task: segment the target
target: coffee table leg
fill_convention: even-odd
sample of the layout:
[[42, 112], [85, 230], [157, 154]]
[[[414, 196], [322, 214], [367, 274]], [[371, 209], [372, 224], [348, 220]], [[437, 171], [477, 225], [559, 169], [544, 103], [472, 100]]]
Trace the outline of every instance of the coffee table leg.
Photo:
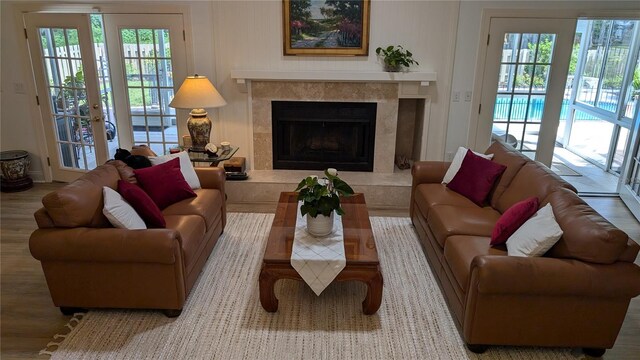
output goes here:
[[375, 314], [378, 310], [381, 304], [382, 299], [383, 287], [383, 277], [379, 267], [376, 272], [370, 279], [365, 282], [367, 285], [367, 293], [365, 298], [362, 304], [364, 314], [369, 315]]
[[263, 308], [268, 312], [276, 312], [278, 308], [278, 300], [275, 295], [274, 288], [274, 284], [278, 279], [266, 269], [265, 270], [264, 265], [259, 276], [259, 289], [260, 301]]

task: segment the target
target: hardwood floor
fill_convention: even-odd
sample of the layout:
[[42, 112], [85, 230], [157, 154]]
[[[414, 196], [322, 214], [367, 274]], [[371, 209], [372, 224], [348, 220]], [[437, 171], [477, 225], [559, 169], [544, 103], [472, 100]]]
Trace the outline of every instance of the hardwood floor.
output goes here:
[[[58, 309], [53, 306], [39, 262], [31, 257], [28, 246], [29, 235], [37, 227], [32, 213], [40, 207], [43, 195], [60, 187], [60, 184], [37, 184], [29, 191], [10, 194], [2, 193], [0, 197], [0, 213], [1, 328], [0, 358], [4, 360], [15, 359], [44, 359], [37, 354], [51, 340], [54, 334], [69, 332], [65, 325], [71, 317], [62, 315]], [[640, 297], [633, 299], [614, 348], [607, 351], [604, 359], [640, 359]], [[604, 216], [635, 239], [640, 239], [640, 225], [618, 198], [585, 198], [587, 202]], [[275, 206], [268, 204], [249, 205], [245, 204], [228, 204], [228, 210], [238, 212], [274, 212]], [[370, 216], [408, 216], [408, 210], [370, 209]], [[640, 255], [636, 262], [640, 264]]]

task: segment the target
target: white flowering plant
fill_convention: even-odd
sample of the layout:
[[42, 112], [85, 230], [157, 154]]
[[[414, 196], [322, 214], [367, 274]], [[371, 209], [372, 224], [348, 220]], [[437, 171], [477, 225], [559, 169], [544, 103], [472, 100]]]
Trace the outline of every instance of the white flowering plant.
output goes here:
[[340, 196], [346, 197], [353, 195], [354, 191], [346, 182], [339, 178], [336, 169], [330, 168], [324, 171], [325, 177], [320, 179], [316, 176], [308, 176], [300, 182], [295, 191], [298, 192], [298, 201], [302, 201], [301, 212], [302, 216], [308, 214], [314, 218], [321, 214], [325, 216], [330, 216], [332, 211], [336, 211], [337, 215], [343, 215], [344, 211], [340, 205]]

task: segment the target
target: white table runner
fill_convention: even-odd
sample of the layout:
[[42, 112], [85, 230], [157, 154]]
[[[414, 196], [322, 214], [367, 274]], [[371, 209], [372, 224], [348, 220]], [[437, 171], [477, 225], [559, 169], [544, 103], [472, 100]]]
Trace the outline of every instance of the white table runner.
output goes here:
[[306, 229], [306, 217], [302, 217], [300, 211], [301, 202], [299, 202], [298, 207], [295, 232], [292, 250], [291, 261], [292, 266], [318, 296], [324, 290], [344, 268], [346, 264], [342, 219], [338, 214], [334, 215], [334, 231], [330, 234], [324, 237], [315, 237], [309, 234]]

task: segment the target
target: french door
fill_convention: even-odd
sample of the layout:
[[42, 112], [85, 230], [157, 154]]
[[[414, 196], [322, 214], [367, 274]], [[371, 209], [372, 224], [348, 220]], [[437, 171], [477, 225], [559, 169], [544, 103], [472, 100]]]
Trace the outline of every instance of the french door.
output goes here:
[[492, 138], [500, 138], [531, 158], [550, 166], [553, 156], [556, 133], [558, 125], [569, 64], [576, 19], [495, 18], [491, 18], [489, 31], [476, 139], [476, 148], [482, 149], [487, 147]]
[[175, 109], [168, 106], [179, 86], [187, 75], [186, 47], [182, 15], [176, 14], [131, 15], [113, 14], [104, 14], [105, 30], [113, 80], [115, 102], [122, 106], [115, 106], [119, 129], [129, 129], [121, 132], [121, 146], [138, 145], [147, 145], [158, 154], [166, 153], [170, 148], [178, 145], [180, 136], [186, 131], [186, 124], [178, 123], [178, 118], [187, 119], [186, 115], [178, 117]]
[[88, 14], [61, 14], [27, 13], [24, 17], [43, 123], [53, 179], [60, 181], [72, 181], [84, 172], [90, 170], [103, 163], [108, 159], [107, 138], [103, 121], [103, 113], [98, 84]]
[[[183, 120], [180, 124], [175, 109], [168, 107], [177, 88], [187, 76], [187, 58], [183, 19], [181, 14], [106, 14], [102, 15], [41, 13], [26, 13], [24, 18], [39, 98], [53, 180], [69, 182], [106, 161], [113, 156], [117, 147], [129, 148], [133, 145], [146, 144], [159, 154], [163, 154], [171, 147], [178, 145], [178, 140], [187, 130]], [[98, 72], [96, 64], [101, 65]]]

